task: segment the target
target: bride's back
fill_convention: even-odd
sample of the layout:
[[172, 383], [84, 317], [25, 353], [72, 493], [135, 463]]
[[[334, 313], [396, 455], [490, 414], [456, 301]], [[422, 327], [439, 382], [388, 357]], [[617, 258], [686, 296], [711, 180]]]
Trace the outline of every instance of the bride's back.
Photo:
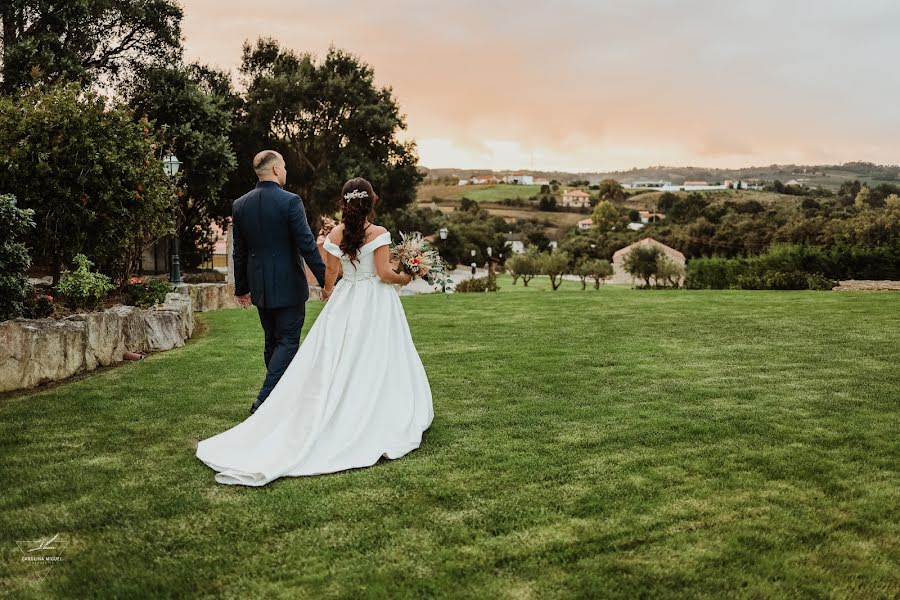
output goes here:
[[380, 245], [390, 242], [389, 233], [385, 228], [373, 224], [366, 232], [375, 231], [374, 235], [369, 235], [357, 252], [356, 260], [352, 261], [340, 248], [340, 244], [343, 238], [343, 224], [336, 227], [325, 239], [324, 246], [326, 251], [339, 258], [343, 269], [343, 278], [353, 280], [372, 277], [377, 275], [374, 251]]

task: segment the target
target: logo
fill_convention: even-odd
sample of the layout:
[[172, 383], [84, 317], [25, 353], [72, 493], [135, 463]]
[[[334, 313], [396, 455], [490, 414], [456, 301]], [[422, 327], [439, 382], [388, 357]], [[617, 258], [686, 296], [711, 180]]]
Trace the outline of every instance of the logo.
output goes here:
[[16, 542], [23, 555], [21, 561], [31, 564], [34, 574], [38, 580], [43, 580], [54, 566], [62, 561], [62, 553], [69, 542], [60, 538], [60, 533], [43, 540], [29, 540]]

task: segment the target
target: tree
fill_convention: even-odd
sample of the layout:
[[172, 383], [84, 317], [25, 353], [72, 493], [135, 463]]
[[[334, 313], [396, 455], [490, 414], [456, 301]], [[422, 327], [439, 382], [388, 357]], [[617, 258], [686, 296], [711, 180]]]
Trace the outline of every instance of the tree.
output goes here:
[[671, 192], [664, 192], [657, 198], [657, 210], [663, 213], [668, 213], [671, 208], [677, 203], [679, 199], [677, 195]]
[[622, 211], [609, 200], [603, 200], [596, 205], [592, 214], [592, 218], [594, 226], [601, 234], [609, 231], [623, 220], [623, 216]]
[[509, 258], [506, 262], [506, 266], [513, 278], [513, 286], [516, 282], [521, 276], [524, 286], [527, 287], [530, 280], [540, 273], [540, 267], [538, 264], [536, 254], [533, 249], [529, 248], [529, 250], [522, 254], [517, 254]]
[[594, 278], [595, 289], [599, 289], [600, 283], [611, 277], [615, 273], [612, 265], [609, 261], [601, 259], [594, 259], [588, 262], [587, 267], [590, 277]]
[[626, 195], [621, 185], [616, 179], [604, 179], [599, 183], [598, 190], [599, 200], [617, 201], [625, 200]]
[[434, 243], [434, 247], [439, 253], [444, 263], [448, 269], [455, 269], [458, 264], [465, 262], [466, 258], [464, 255], [465, 251], [465, 240], [457, 231], [455, 227], [448, 230], [447, 240], [437, 238]]
[[148, 122], [136, 122], [132, 111], [127, 106], [112, 104], [93, 92], [84, 93], [75, 85], [52, 87], [48, 92], [34, 87], [16, 98], [0, 97], [0, 193], [16, 193], [22, 207], [34, 210], [37, 227], [27, 239], [36, 263], [51, 266], [56, 284], [62, 267], [77, 253], [87, 254], [108, 274], [120, 282], [127, 277], [141, 253], [141, 245], [171, 231], [174, 189], [161, 164], [159, 141]]
[[623, 263], [625, 270], [635, 278], [644, 279], [646, 287], [650, 288], [650, 278], [654, 276], [657, 270], [658, 266], [657, 260], [663, 252], [656, 246], [647, 245], [634, 247], [626, 256]]
[[562, 283], [562, 276], [571, 271], [572, 256], [561, 249], [556, 251], [547, 253], [542, 253], [538, 261], [539, 272], [550, 277], [552, 288], [555, 292]]
[[30, 266], [30, 257], [23, 241], [34, 227], [33, 210], [17, 208], [15, 196], [9, 195], [0, 195], [0, 321], [11, 319], [22, 315], [29, 285], [24, 273]]
[[703, 196], [696, 192], [692, 192], [683, 198], [678, 198], [676, 202], [667, 210], [666, 215], [667, 219], [673, 223], [687, 223], [697, 218], [702, 214], [704, 209], [709, 205], [709, 202], [703, 198]]
[[664, 253], [660, 253], [657, 259], [656, 270], [653, 276], [657, 285], [667, 285], [673, 287], [678, 288], [685, 272], [684, 268], [667, 257]]
[[274, 39], [259, 39], [254, 46], [245, 42], [240, 70], [246, 87], [246, 100], [241, 111], [242, 118], [235, 132], [239, 169], [228, 185], [232, 196], [243, 193], [255, 183], [249, 163], [259, 148], [271, 147], [284, 155], [288, 165], [288, 188], [302, 196], [311, 222], [336, 210], [340, 189], [347, 179], [361, 175], [371, 181], [380, 198], [376, 211], [382, 214], [406, 207], [414, 201], [417, 186], [424, 176], [417, 170], [418, 156], [414, 142], [399, 141], [398, 134], [407, 127], [391, 88], [376, 87], [373, 69], [351, 53], [332, 47], [321, 61], [309, 53], [299, 54], [283, 48]]
[[883, 207], [884, 202], [881, 198], [877, 197], [867, 185], [863, 185], [855, 197], [854, 203], [856, 207], [862, 209]]
[[181, 53], [180, 28], [183, 11], [177, 0], [5, 0], [0, 7], [0, 28], [2, 32], [2, 59], [0, 91], [7, 93], [38, 81], [51, 84], [73, 82], [84, 88], [99, 81], [111, 86], [127, 71], [137, 65], [160, 64], [178, 57]]
[[213, 243], [211, 224], [215, 221], [224, 226], [224, 218], [230, 215], [233, 198], [222, 195], [221, 190], [237, 164], [230, 137], [232, 126], [232, 113], [240, 103], [227, 74], [198, 64], [172, 67], [152, 67], [139, 71], [130, 83], [127, 94], [136, 114], [147, 116], [156, 127], [164, 129], [165, 149], [173, 151], [183, 163], [180, 182], [178, 235], [181, 239], [181, 261], [189, 268], [197, 267], [211, 254]]
[[560, 241], [558, 245], [560, 250], [564, 250], [577, 259], [584, 258], [601, 258], [603, 255], [603, 249], [596, 236], [591, 233], [585, 232], [578, 231], [567, 236]]
[[582, 284], [582, 290], [586, 290], [586, 279], [591, 275], [591, 271], [588, 265], [590, 259], [582, 257], [582, 258], [577, 259], [572, 270], [574, 275], [578, 276]]
[[540, 195], [538, 205], [539, 210], [544, 211], [555, 211], [557, 206], [556, 200], [554, 196], [548, 194], [546, 195]]

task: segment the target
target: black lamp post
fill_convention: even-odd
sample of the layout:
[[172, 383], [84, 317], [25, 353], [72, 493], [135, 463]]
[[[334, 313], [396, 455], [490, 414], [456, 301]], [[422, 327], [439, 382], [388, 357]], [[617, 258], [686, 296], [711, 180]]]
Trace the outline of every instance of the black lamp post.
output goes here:
[[[439, 235], [441, 240], [446, 240], [448, 236], [448, 229], [445, 227], [441, 227], [439, 231]], [[442, 293], [446, 293], [446, 270], [442, 279]]]
[[[180, 237], [178, 229], [178, 219], [176, 215], [176, 231], [174, 237], [174, 250], [172, 260], [170, 275], [170, 283], [174, 285], [179, 285], [183, 283], [180, 266], [180, 259], [179, 255], [180, 247]], [[171, 177], [175, 177], [183, 163], [170, 151], [163, 159], [164, 172]]]

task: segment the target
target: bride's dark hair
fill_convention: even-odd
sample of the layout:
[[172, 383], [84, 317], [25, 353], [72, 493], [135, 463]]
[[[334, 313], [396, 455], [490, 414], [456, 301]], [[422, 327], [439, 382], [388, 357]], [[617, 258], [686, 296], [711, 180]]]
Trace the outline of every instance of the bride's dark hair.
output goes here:
[[353, 178], [346, 182], [343, 187], [340, 200], [341, 214], [341, 221], [344, 225], [340, 249], [353, 261], [357, 260], [358, 251], [364, 245], [365, 237], [365, 220], [372, 213], [375, 203], [378, 199], [370, 183], [362, 178]]

